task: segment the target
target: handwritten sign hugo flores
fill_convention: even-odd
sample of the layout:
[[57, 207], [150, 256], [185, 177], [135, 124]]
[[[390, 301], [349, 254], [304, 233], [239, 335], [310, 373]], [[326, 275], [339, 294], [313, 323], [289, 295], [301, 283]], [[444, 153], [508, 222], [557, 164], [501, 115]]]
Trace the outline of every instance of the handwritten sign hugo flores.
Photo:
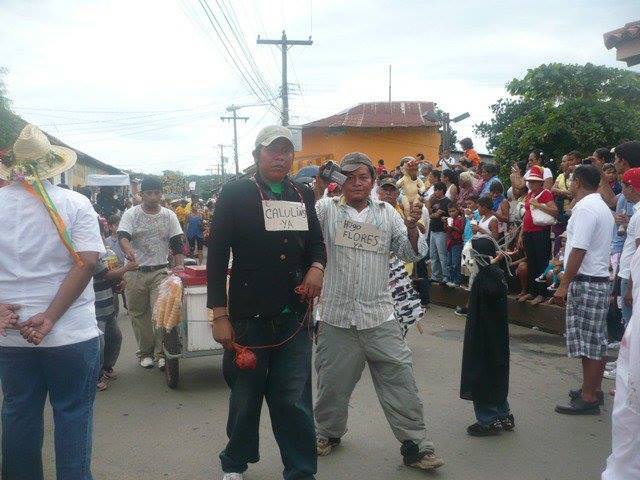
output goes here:
[[266, 231], [308, 231], [308, 225], [307, 214], [305, 204], [297, 202], [267, 200], [262, 201], [264, 221]]
[[343, 219], [338, 222], [336, 227], [335, 244], [337, 245], [373, 252], [379, 252], [383, 240], [384, 232], [373, 225], [368, 223], [358, 222], [347, 219]]

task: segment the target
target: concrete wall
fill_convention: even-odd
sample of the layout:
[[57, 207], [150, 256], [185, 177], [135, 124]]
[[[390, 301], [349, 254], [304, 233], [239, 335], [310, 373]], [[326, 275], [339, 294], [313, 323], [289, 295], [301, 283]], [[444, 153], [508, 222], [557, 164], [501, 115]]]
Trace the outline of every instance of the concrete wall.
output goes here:
[[294, 171], [306, 165], [317, 164], [329, 158], [339, 161], [343, 156], [350, 152], [359, 151], [368, 155], [376, 165], [379, 159], [384, 159], [387, 169], [394, 168], [403, 156], [412, 156], [421, 151], [428, 161], [435, 164], [438, 158], [438, 151], [440, 143], [440, 135], [435, 127], [416, 127], [414, 128], [312, 128], [303, 129], [302, 151], [296, 153], [297, 160], [294, 164]]

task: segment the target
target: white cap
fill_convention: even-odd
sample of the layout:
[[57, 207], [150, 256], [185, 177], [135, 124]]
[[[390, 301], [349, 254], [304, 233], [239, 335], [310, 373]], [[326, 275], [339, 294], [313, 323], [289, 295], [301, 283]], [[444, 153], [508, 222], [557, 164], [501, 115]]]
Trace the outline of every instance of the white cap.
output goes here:
[[284, 138], [288, 140], [294, 146], [293, 139], [291, 133], [289, 129], [283, 126], [276, 125], [272, 125], [264, 128], [259, 132], [256, 138], [255, 143], [255, 147], [257, 148], [260, 146], [268, 146], [274, 141], [279, 138]]

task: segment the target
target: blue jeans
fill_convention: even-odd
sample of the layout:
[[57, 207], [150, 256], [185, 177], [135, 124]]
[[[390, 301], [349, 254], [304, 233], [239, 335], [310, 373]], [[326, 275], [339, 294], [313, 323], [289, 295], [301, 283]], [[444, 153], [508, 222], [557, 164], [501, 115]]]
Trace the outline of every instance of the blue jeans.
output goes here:
[[92, 480], [91, 465], [93, 407], [96, 393], [96, 385], [100, 366], [100, 341], [97, 337], [87, 341], [59, 347], [34, 348], [24, 347], [0, 347], [0, 378], [4, 395], [2, 410], [2, 480], [43, 480], [42, 449], [44, 431], [43, 416], [45, 401], [48, 395], [53, 411], [57, 480]]
[[430, 232], [430, 252], [432, 275], [431, 279], [434, 281], [449, 281], [450, 277], [448, 257], [447, 246], [447, 239], [446, 232]]
[[453, 244], [448, 251], [448, 262], [450, 270], [450, 279], [454, 284], [459, 285], [462, 283], [461, 268], [461, 264], [463, 244]]
[[473, 403], [477, 422], [484, 426], [489, 426], [497, 420], [505, 417], [510, 414], [510, 408], [508, 402], [505, 400], [503, 404], [499, 405], [494, 405], [486, 404], [474, 401]]
[[628, 325], [632, 315], [632, 306], [630, 306], [624, 301], [624, 297], [628, 289], [629, 285], [629, 279], [620, 278], [621, 282], [620, 283], [620, 294], [622, 298], [621, 307], [622, 322], [625, 327]]
[[[312, 343], [306, 324], [292, 339], [279, 347], [253, 350], [257, 357], [257, 367], [253, 370], [241, 370], [236, 367], [233, 352], [225, 351], [223, 358], [223, 376], [231, 389], [227, 427], [228, 443], [220, 455], [222, 470], [228, 473], [241, 473], [247, 470], [248, 464], [259, 461], [259, 428], [262, 405], [265, 398], [269, 409], [273, 432], [279, 447], [284, 467], [283, 476], [285, 480], [312, 480], [317, 470], [316, 441], [311, 388], [311, 351]], [[234, 320], [233, 325], [238, 343], [249, 346], [278, 344], [291, 336], [302, 320], [302, 315], [290, 313], [271, 317], [258, 317]]]

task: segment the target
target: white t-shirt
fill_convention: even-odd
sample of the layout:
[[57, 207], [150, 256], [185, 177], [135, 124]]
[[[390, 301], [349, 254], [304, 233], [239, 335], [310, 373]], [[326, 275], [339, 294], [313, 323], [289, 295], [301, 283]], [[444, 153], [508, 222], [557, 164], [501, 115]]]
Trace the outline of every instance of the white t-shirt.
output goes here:
[[[546, 180], [550, 178], [553, 178], [553, 175], [550, 169], [546, 167], [544, 167], [543, 170], [543, 179]], [[531, 170], [527, 170], [525, 174], [525, 176], [529, 174]]]
[[[19, 305], [20, 323], [46, 310], [55, 296], [62, 282], [74, 264], [74, 260], [63, 244], [51, 219], [40, 201], [27, 192], [21, 185], [15, 183], [0, 189], [0, 215], [0, 302]], [[47, 191], [65, 224], [77, 252], [95, 252], [103, 255], [105, 251], [99, 228], [98, 216], [88, 199], [81, 194], [43, 182]], [[94, 304], [95, 299], [92, 281], [54, 326], [38, 347], [56, 347], [82, 342], [97, 337], [100, 333], [97, 325]], [[37, 347], [24, 340], [17, 330], [7, 330], [7, 337], [0, 336], [0, 346], [11, 347]]]
[[166, 265], [168, 261], [169, 249], [169, 240], [173, 237], [183, 233], [179, 220], [174, 212], [161, 206], [158, 214], [149, 214], [144, 212], [142, 205], [137, 205], [125, 211], [122, 217], [117, 232], [127, 232], [131, 237], [131, 245], [139, 265], [148, 267]]
[[609, 276], [611, 234], [614, 226], [614, 219], [611, 211], [598, 193], [592, 193], [579, 200], [574, 207], [567, 226], [567, 239], [565, 249], [564, 267], [567, 268], [567, 263], [573, 248], [587, 250], [578, 273], [580, 274], [599, 277], [605, 277]]
[[618, 276], [624, 279], [630, 279], [630, 269], [631, 261], [636, 250], [636, 241], [640, 236], [640, 202], [634, 205], [634, 213], [629, 221], [627, 228], [627, 234], [620, 259], [619, 264], [619, 271]]

